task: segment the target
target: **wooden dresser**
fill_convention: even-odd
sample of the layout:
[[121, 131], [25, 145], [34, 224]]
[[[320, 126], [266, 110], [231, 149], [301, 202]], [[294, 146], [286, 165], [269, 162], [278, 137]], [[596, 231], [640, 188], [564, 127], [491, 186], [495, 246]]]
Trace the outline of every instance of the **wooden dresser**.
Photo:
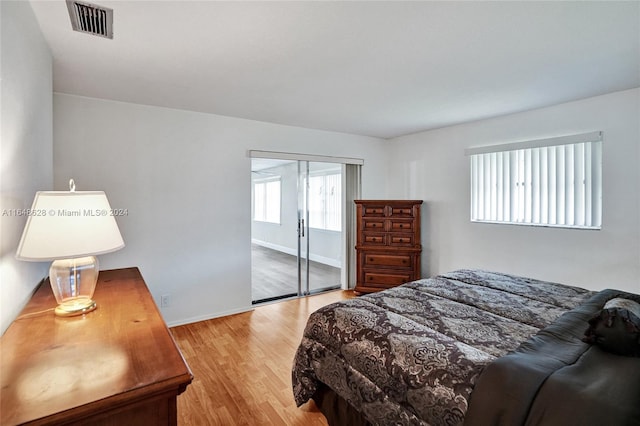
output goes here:
[[420, 278], [421, 258], [420, 217], [421, 200], [356, 200], [357, 230], [357, 279], [355, 291], [361, 293], [375, 292], [399, 285], [406, 282]]
[[56, 305], [48, 280], [43, 282], [21, 314], [10, 326], [0, 340], [0, 425], [26, 424], [41, 425], [177, 425], [176, 397], [186, 389], [193, 377], [160, 314], [138, 269], [128, 269], [101, 271], [94, 296], [98, 308], [94, 311], [82, 316], [64, 318], [55, 316], [53, 310]]

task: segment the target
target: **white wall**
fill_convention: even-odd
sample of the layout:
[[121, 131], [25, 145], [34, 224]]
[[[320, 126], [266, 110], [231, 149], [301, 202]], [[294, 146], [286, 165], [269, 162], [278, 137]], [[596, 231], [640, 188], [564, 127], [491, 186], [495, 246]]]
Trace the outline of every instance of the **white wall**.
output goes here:
[[103, 269], [138, 265], [157, 302], [162, 294], [170, 294], [171, 307], [161, 309], [165, 320], [171, 325], [242, 311], [250, 308], [251, 296], [250, 243], [251, 239], [250, 159], [246, 152], [251, 149], [364, 158], [363, 175], [363, 194], [370, 197], [378, 195], [385, 186], [384, 141], [373, 138], [291, 127], [213, 115], [58, 94], [54, 94], [54, 180], [56, 189], [65, 189], [69, 178], [74, 177], [78, 190], [105, 190], [113, 208], [128, 209], [128, 216], [117, 218], [126, 246], [123, 250], [99, 257]]
[[[423, 222], [423, 275], [432, 275], [457, 268], [474, 267], [501, 271], [567, 283], [592, 289], [617, 288], [640, 293], [640, 89], [633, 89], [542, 109], [400, 137], [388, 142], [393, 154], [389, 166], [390, 197], [425, 199]], [[474, 223], [469, 221], [469, 158], [464, 156], [464, 148], [581, 133], [598, 130], [604, 131], [603, 154], [603, 230], [595, 231]]]
[[30, 6], [28, 2], [13, 2], [1, 1], [0, 6], [0, 100], [0, 173], [0, 335], [4, 332], [29, 299], [34, 288], [40, 280], [48, 275], [48, 264], [17, 261], [14, 256], [27, 217], [12, 215], [15, 209], [30, 209], [36, 191], [52, 189], [52, 99], [51, 54], [45, 43]]

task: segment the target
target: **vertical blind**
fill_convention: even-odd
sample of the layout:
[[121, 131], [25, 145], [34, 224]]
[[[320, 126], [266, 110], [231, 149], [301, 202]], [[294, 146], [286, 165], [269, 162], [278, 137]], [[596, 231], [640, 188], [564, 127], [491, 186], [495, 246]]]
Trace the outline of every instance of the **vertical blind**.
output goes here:
[[467, 149], [471, 165], [471, 221], [600, 229], [602, 220], [602, 172], [602, 132], [584, 134], [489, 147]]

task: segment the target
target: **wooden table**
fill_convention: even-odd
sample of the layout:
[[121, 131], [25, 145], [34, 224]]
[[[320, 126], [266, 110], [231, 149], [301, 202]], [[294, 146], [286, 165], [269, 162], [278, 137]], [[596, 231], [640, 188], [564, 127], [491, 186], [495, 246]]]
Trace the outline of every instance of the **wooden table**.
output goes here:
[[55, 301], [48, 280], [44, 281], [20, 315], [10, 326], [0, 340], [0, 424], [4, 426], [20, 424], [163, 425], [177, 424], [176, 397], [186, 389], [193, 377], [159, 312], [138, 269], [128, 269], [101, 271], [94, 298], [98, 306], [96, 310], [83, 316], [62, 318], [54, 315]]

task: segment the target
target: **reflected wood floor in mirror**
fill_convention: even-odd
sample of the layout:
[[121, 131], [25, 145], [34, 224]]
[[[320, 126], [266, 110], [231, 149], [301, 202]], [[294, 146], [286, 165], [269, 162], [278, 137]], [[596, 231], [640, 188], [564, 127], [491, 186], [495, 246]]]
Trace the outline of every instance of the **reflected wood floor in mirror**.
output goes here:
[[[298, 289], [298, 273], [296, 256], [291, 255], [252, 243], [252, 300], [257, 301], [285, 295], [296, 294]], [[317, 262], [311, 261], [309, 278], [311, 291], [333, 287], [339, 287], [341, 282], [340, 269]]]
[[336, 290], [315, 295], [259, 306], [252, 311], [171, 328], [171, 332], [194, 376], [194, 380], [178, 398], [178, 422], [179, 426], [204, 425], [259, 425], [326, 426], [327, 422], [312, 401], [299, 408], [294, 403], [291, 381], [291, 372], [294, 355], [299, 344], [309, 315], [315, 310], [332, 302], [355, 297], [352, 291]]

